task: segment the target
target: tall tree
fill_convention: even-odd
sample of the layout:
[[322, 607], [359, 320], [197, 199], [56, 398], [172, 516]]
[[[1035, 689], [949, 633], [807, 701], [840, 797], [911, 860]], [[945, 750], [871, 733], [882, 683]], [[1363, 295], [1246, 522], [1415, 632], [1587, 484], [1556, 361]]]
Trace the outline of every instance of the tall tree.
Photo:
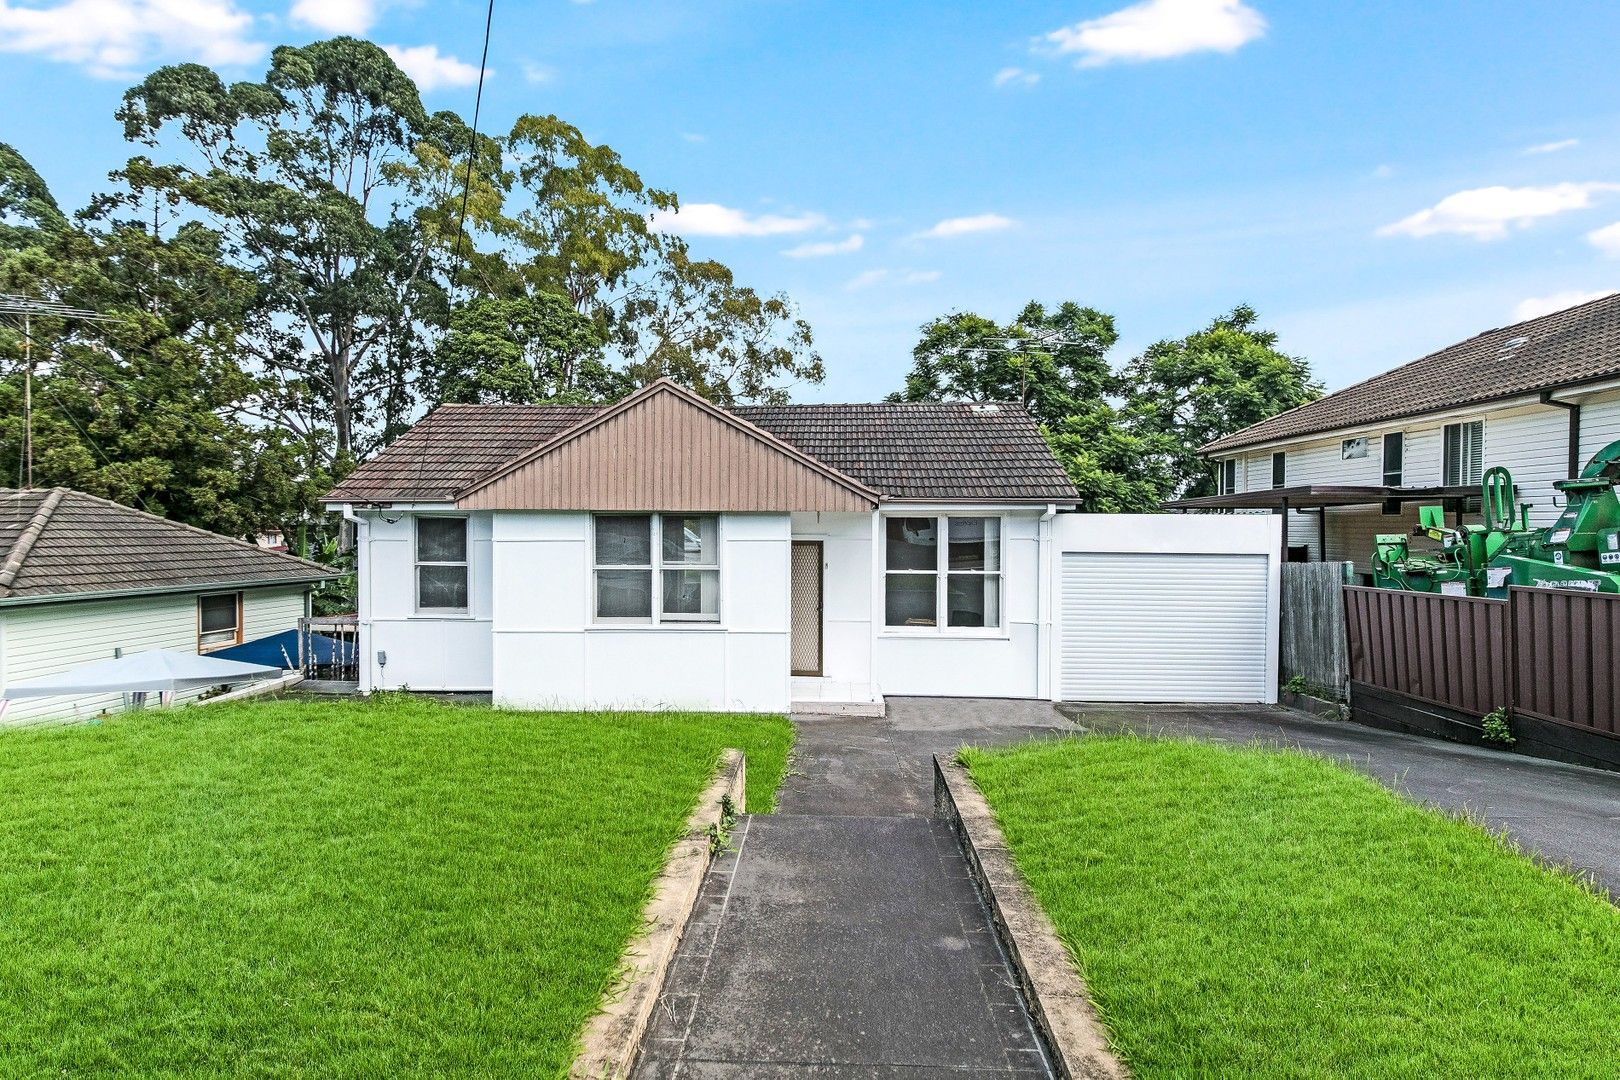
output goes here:
[[1197, 450], [1216, 439], [1316, 399], [1323, 393], [1306, 360], [1279, 351], [1275, 332], [1259, 328], [1256, 311], [1241, 304], [1205, 328], [1183, 338], [1156, 342], [1126, 366], [1124, 376], [1130, 392], [1131, 429], [1141, 435], [1167, 436], [1173, 449], [1167, 461], [1171, 481], [1170, 495], [1195, 496], [1214, 492], [1213, 476]]
[[620, 397], [631, 388], [627, 377], [603, 364], [601, 339], [592, 321], [577, 312], [564, 296], [540, 292], [532, 297], [508, 299], [478, 298], [457, 309], [449, 318], [449, 328], [430, 363], [426, 380], [428, 393], [434, 401], [472, 403], [591, 403]]
[[0, 141], [0, 250], [15, 250], [35, 244], [68, 228], [68, 222], [43, 179], [29, 162], [12, 146]]
[[1117, 380], [1105, 357], [1118, 338], [1112, 315], [1068, 301], [1049, 313], [1040, 303], [1032, 301], [1005, 327], [974, 313], [953, 313], [926, 324], [913, 351], [913, 367], [902, 390], [891, 400], [964, 400], [1021, 402], [1037, 420], [1048, 424], [1090, 409], [1117, 391]]
[[343, 36], [304, 46], [275, 49], [264, 82], [227, 85], [206, 66], [187, 64], [161, 68], [127, 93], [118, 115], [128, 139], [160, 151], [167, 133], [177, 133], [187, 152], [179, 162], [160, 165], [143, 155], [132, 158], [120, 174], [137, 200], [153, 197], [201, 212], [222, 231], [230, 261], [251, 274], [259, 287], [238, 345], [277, 380], [262, 405], [265, 414], [301, 437], [329, 446], [329, 464], [340, 471], [378, 440], [385, 407], [399, 408], [427, 348], [424, 320], [446, 310], [431, 264], [444, 238], [426, 235], [416, 210], [445, 204], [447, 192], [419, 190], [424, 176], [447, 181], [450, 171], [416, 172], [421, 146], [438, 139], [443, 158], [468, 145], [463, 126], [448, 113], [428, 120], [413, 82], [381, 48]]

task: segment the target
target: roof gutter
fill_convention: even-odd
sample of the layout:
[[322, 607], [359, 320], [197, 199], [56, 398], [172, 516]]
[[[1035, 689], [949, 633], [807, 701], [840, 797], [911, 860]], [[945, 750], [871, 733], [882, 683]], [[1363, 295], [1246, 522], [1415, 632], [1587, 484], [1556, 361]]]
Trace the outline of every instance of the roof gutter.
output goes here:
[[181, 593], [201, 593], [314, 584], [335, 579], [341, 575], [336, 572], [302, 577], [271, 580], [255, 579], [191, 583], [169, 586], [120, 590], [109, 590], [0, 597], [0, 607], [15, 607], [64, 602], [132, 598]]

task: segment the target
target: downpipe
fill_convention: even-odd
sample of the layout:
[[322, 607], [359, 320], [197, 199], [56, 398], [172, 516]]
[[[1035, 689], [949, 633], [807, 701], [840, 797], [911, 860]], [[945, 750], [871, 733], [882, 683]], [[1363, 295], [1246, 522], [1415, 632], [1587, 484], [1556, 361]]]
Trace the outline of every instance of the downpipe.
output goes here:
[[1037, 697], [1056, 701], [1055, 644], [1053, 633], [1053, 589], [1057, 577], [1053, 563], [1055, 546], [1053, 542], [1054, 521], [1058, 512], [1057, 504], [1049, 503], [1037, 523], [1039, 577], [1036, 660], [1037, 666]]

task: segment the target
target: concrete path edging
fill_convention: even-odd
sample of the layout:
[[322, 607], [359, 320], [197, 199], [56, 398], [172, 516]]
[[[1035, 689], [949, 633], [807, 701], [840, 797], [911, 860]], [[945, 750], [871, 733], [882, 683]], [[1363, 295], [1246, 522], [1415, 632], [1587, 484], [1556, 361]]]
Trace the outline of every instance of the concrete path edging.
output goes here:
[[1056, 1075], [1067, 1080], [1128, 1080], [1130, 1072], [1115, 1053], [1085, 985], [1049, 919], [1014, 866], [1003, 835], [985, 799], [960, 765], [934, 757], [936, 815], [946, 820], [958, 836], [969, 868], [990, 910], [992, 920], [1023, 991], [1029, 1010], [1048, 1048]]
[[628, 943], [621, 957], [621, 971], [599, 1012], [587, 1023], [581, 1038], [581, 1048], [567, 1073], [572, 1080], [616, 1080], [629, 1076], [683, 933], [698, 898], [713, 855], [711, 836], [721, 826], [728, 804], [732, 813], [740, 814], [745, 806], [746, 760], [740, 749], [725, 750], [719, 768], [688, 819], [686, 833], [672, 848], [643, 914], [644, 930]]

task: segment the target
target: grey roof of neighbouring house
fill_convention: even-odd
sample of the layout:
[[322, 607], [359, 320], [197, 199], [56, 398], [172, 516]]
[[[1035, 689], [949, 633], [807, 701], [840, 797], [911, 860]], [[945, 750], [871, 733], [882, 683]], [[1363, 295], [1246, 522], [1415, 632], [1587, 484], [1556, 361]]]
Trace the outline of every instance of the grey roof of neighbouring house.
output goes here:
[[1372, 424], [1620, 376], [1620, 293], [1504, 327], [1490, 330], [1214, 441], [1200, 449], [1204, 453], [1218, 453], [1261, 443]]
[[308, 583], [336, 576], [329, 567], [159, 517], [69, 488], [0, 490], [0, 602], [70, 599], [93, 595], [195, 591], [213, 587]]
[[[1035, 421], [1019, 405], [955, 403], [880, 403], [732, 407], [730, 412], [890, 499], [1074, 502], [1079, 496], [1047, 445]], [[449, 501], [472, 483], [597, 413], [597, 406], [441, 405], [377, 456], [366, 462], [323, 498], [329, 502]]]

